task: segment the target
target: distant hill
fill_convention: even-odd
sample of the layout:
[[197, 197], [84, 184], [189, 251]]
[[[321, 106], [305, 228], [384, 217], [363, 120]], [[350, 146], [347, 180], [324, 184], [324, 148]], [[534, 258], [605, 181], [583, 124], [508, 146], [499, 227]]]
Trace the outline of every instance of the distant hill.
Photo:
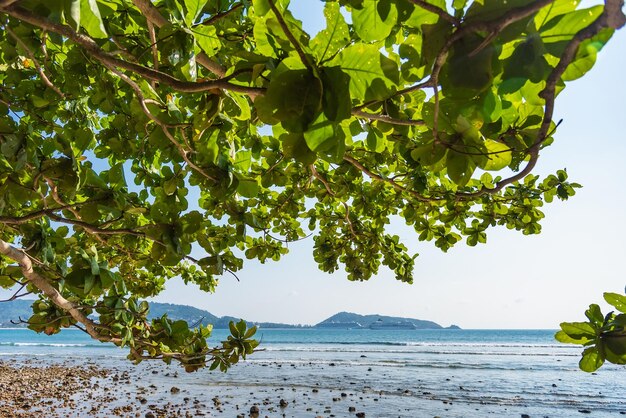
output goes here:
[[[373, 329], [377, 330], [386, 329], [444, 329], [441, 325], [431, 321], [421, 320], [409, 318], [395, 317], [379, 315], [362, 315], [346, 312], [341, 312], [315, 325], [316, 328], [364, 329]], [[453, 325], [448, 329], [459, 329], [458, 326]]]
[[[200, 324], [204, 325], [213, 324], [215, 329], [227, 329], [230, 321], [238, 322], [240, 318], [230, 316], [218, 317], [207, 311], [190, 306], [164, 303], [151, 302], [148, 317], [149, 319], [162, 317], [165, 313], [171, 320], [185, 320], [191, 325], [196, 326]], [[0, 303], [0, 328], [15, 327], [25, 327], [25, 324], [21, 324], [17, 323], [19, 318], [26, 320], [32, 315], [31, 308], [33, 300], [19, 299], [15, 301]], [[249, 324], [253, 324], [265, 329], [274, 328], [299, 328], [303, 326], [299, 325], [295, 325], [278, 323], [270, 323], [247, 321]]]
[[[375, 315], [361, 315], [353, 313], [341, 312], [315, 325], [314, 328], [360, 329], [442, 329], [443, 327], [435, 322], [415, 319]], [[213, 324], [215, 329], [226, 329], [230, 321], [238, 322], [240, 318], [230, 316], [218, 317], [207, 311], [190, 306], [152, 302], [150, 306], [149, 319], [156, 318], [166, 315], [173, 320], [184, 320], [193, 325], [204, 324], [202, 325]], [[10, 321], [17, 322], [19, 318], [26, 320], [32, 315], [31, 308], [32, 300], [25, 300], [19, 299], [9, 302], [0, 303], [0, 328], [13, 327], [24, 327], [24, 324], [15, 324]], [[246, 321], [250, 324], [256, 325], [263, 329], [278, 328], [309, 328], [309, 326], [295, 325], [288, 324]], [[460, 329], [456, 326], [452, 325], [449, 329]]]

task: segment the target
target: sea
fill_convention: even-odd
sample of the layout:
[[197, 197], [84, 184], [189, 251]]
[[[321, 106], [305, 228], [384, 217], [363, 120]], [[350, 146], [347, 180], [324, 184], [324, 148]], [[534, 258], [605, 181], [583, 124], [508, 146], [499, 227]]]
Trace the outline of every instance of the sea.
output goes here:
[[[277, 388], [305, 391], [316, 389], [360, 398], [370, 417], [402, 417], [527, 416], [531, 417], [626, 416], [626, 367], [609, 364], [594, 373], [586, 373], [578, 369], [581, 347], [561, 344], [554, 341], [554, 330], [387, 330], [302, 328], [298, 329], [260, 329], [256, 336], [261, 342], [258, 351], [225, 373], [205, 370], [187, 374], [175, 365], [164, 366], [177, 375], [176, 386], [200, 393], [208, 387], [232, 388], [232, 396], [252, 395], [258, 388]], [[106, 367], [136, 367], [129, 364], [124, 350], [111, 345], [94, 341], [79, 330], [65, 330], [54, 336], [41, 335], [25, 329], [0, 329], [0, 361], [21, 362], [31, 358], [46, 363], [62, 362], [78, 363], [87, 361]], [[227, 336], [227, 330], [214, 330], [209, 342], [216, 345]], [[168, 384], [166, 373], [157, 384]], [[149, 368], [161, 367], [161, 362], [151, 362]], [[314, 411], [300, 416], [315, 416]], [[331, 416], [344, 416], [339, 412]]]

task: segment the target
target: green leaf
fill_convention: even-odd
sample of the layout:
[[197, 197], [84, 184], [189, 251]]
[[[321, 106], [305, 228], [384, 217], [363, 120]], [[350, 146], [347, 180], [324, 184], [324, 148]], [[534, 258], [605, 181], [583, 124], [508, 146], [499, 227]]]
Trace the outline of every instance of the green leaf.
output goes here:
[[236, 153], [234, 162], [233, 163], [233, 167], [240, 172], [244, 173], [249, 171], [252, 164], [252, 156], [250, 150], [243, 150]]
[[[524, 41], [517, 45], [511, 57], [506, 60], [504, 67], [503, 82], [509, 82], [509, 86], [514, 82], [518, 89], [522, 87], [528, 79], [535, 84], [545, 79], [551, 70], [551, 68], [543, 55], [546, 53], [542, 38], [537, 34], [530, 34]], [[500, 89], [500, 93], [509, 93], [516, 90], [509, 88], [505, 90]]]
[[560, 330], [555, 335], [555, 339], [560, 342], [570, 344], [577, 344], [581, 345], [584, 344], [590, 340], [584, 339], [586, 340], [575, 339], [571, 337], [566, 333], [564, 331]]
[[178, 178], [174, 177], [170, 178], [170, 179], [163, 182], [163, 191], [164, 191], [166, 195], [171, 196], [175, 194], [177, 190], [178, 186]]
[[95, 276], [99, 274], [100, 274], [100, 268], [97, 261], [96, 257], [90, 257], [90, 262], [91, 274]]
[[603, 327], [602, 326], [604, 322], [604, 316], [601, 311], [600, 307], [596, 304], [591, 304], [588, 309], [585, 313], [586, 317], [594, 324], [599, 327]]
[[472, 175], [475, 168], [474, 164], [469, 156], [461, 153], [450, 150], [447, 154], [447, 159], [446, 161], [448, 177], [459, 186], [465, 186], [471, 178]]
[[480, 165], [482, 169], [490, 171], [498, 171], [510, 165], [512, 161], [512, 153], [509, 147], [505, 144], [491, 140], [485, 140], [484, 144], [487, 153], [484, 164]]
[[621, 329], [615, 332], [609, 332], [602, 335], [602, 346], [604, 349], [605, 358], [610, 362], [616, 364], [626, 364], [626, 334], [623, 327]]
[[452, 5], [454, 9], [459, 10], [463, 10], [465, 7], [467, 3], [467, 0], [453, 0], [453, 4]]
[[337, 122], [350, 118], [352, 107], [349, 88], [350, 82], [350, 76], [338, 67], [326, 67], [321, 69], [320, 73], [323, 89], [322, 105], [324, 114], [329, 120]]
[[190, 27], [192, 26], [196, 19], [201, 13], [203, 8], [207, 2], [207, 0], [184, 0], [184, 2], [187, 12], [185, 16], [185, 23]]
[[83, 2], [83, 0], [72, 0], [70, 4], [70, 16], [74, 22], [74, 27], [77, 31], [80, 27], [81, 19], [81, 6]]
[[563, 332], [573, 339], [585, 342], [594, 340], [596, 337], [596, 331], [590, 323], [586, 322], [572, 322], [570, 323], [561, 323], [560, 326]]
[[218, 52], [222, 45], [221, 41], [217, 35], [216, 29], [214, 26], [204, 25], [199, 25], [190, 30], [194, 36], [195, 40], [197, 44], [207, 56], [212, 57]]
[[85, 276], [84, 287], [84, 294], [86, 295], [90, 293], [94, 287], [95, 283], [95, 276], [92, 274], [88, 274], [90, 275]]
[[[407, 26], [419, 29], [424, 25], [435, 24], [439, 20], [439, 16], [435, 13], [426, 10], [418, 5], [414, 5], [410, 14], [404, 23]], [[446, 10], [445, 0], [430, 0], [426, 2], [443, 10]]]
[[104, 289], [108, 289], [112, 287], [116, 280], [115, 275], [116, 274], [106, 269], [101, 268], [99, 269], [100, 279], [102, 284], [102, 288]]
[[603, 365], [604, 361], [604, 357], [597, 347], [589, 347], [583, 351], [583, 356], [579, 363], [580, 369], [586, 372], [590, 373], [595, 371]]
[[545, 43], [555, 43], [570, 40], [581, 30], [597, 19], [604, 9], [604, 6], [599, 5], [586, 9], [578, 10], [565, 14], [560, 15], [548, 22], [540, 32], [541, 38], [543, 38]]
[[239, 331], [237, 327], [234, 322], [235, 321], [230, 321], [229, 324], [229, 330], [233, 337], [238, 338], [240, 337]]
[[339, 4], [335, 2], [327, 2], [324, 9], [324, 13], [326, 20], [326, 28], [320, 31], [311, 42], [311, 48], [317, 61], [320, 62], [325, 59], [332, 58], [337, 52], [348, 44], [350, 39], [349, 29], [341, 13]]
[[390, 59], [384, 56], [375, 45], [361, 44], [354, 44], [344, 49], [330, 64], [340, 66], [343, 72], [349, 75], [350, 79], [350, 93], [354, 101], [358, 103], [371, 100], [379, 100], [384, 99], [391, 95], [396, 89], [399, 81], [399, 74], [397, 65]]
[[561, 78], [565, 81], [569, 81], [577, 79], [586, 74], [593, 66], [595, 64], [598, 52], [602, 49], [614, 33], [614, 29], [605, 29], [591, 39], [584, 40], [579, 46], [575, 57], [566, 69]]
[[249, 328], [246, 332], [243, 338], [245, 339], [249, 339], [250, 338], [255, 334], [257, 330], [257, 326], [252, 326], [254, 327]]
[[293, 134], [289, 133], [280, 136], [283, 152], [286, 158], [292, 158], [306, 165], [312, 164], [317, 158], [316, 154], [308, 146], [303, 134]]
[[322, 86], [321, 81], [306, 69], [296, 70], [285, 70], [272, 79], [265, 96], [257, 98], [256, 104], [259, 111], [259, 117], [263, 114], [266, 121], [271, 124], [271, 117], [282, 122], [286, 130], [293, 132], [303, 132], [321, 108], [322, 98]]
[[308, 130], [303, 134], [307, 145], [312, 151], [319, 152], [327, 151], [337, 145], [338, 141], [343, 141], [343, 130], [339, 128], [339, 125], [334, 122], [328, 120], [323, 113], [320, 113], [316, 120], [311, 125]]
[[499, 65], [497, 48], [491, 43], [485, 44], [485, 39], [478, 35], [463, 37], [453, 44], [448, 60], [441, 73], [441, 84], [444, 95], [456, 99], [469, 99], [478, 96], [489, 88], [493, 82], [494, 67]]
[[247, 178], [241, 175], [237, 175], [239, 182], [237, 188], [237, 193], [244, 197], [248, 198], [252, 198], [256, 197], [259, 193], [260, 187], [256, 179]]
[[613, 306], [622, 313], [626, 313], [626, 296], [615, 293], [606, 292], [604, 294], [604, 298], [606, 302]]
[[352, 20], [354, 29], [363, 41], [370, 42], [382, 40], [390, 34], [397, 21], [398, 15], [397, 9], [395, 4], [389, 0], [362, 0], [362, 8], [354, 8], [352, 11]]
[[366, 145], [369, 150], [373, 152], [379, 153], [383, 152], [386, 148], [386, 142], [383, 134], [377, 129], [372, 127], [369, 131], [366, 138]]
[[80, 0], [80, 26], [82, 26], [90, 36], [97, 38], [107, 38], [108, 35], [104, 26], [98, 5], [96, 0]]
[[573, 11], [580, 4], [580, 0], [555, 0], [555, 1], [542, 8], [536, 15], [534, 19], [535, 25], [537, 29], [541, 28], [553, 18], [560, 15]]

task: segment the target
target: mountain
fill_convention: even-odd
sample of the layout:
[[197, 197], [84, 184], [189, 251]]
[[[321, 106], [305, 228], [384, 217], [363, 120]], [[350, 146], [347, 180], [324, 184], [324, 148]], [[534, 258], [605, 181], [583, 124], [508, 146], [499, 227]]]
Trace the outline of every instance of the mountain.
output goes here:
[[[371, 329], [375, 330], [388, 329], [444, 329], [441, 325], [431, 321], [421, 320], [409, 318], [395, 317], [379, 315], [362, 315], [346, 312], [340, 312], [319, 323], [313, 327], [318, 328], [359, 329]], [[459, 329], [457, 325], [453, 325], [448, 329]]]
[[[185, 320], [191, 325], [196, 326], [200, 324], [204, 325], [213, 324], [215, 329], [227, 329], [230, 321], [238, 322], [240, 318], [230, 316], [218, 317], [207, 311], [190, 306], [165, 303], [151, 302], [148, 317], [149, 319], [162, 317], [165, 313], [171, 320]], [[33, 300], [19, 299], [9, 302], [0, 303], [0, 328], [15, 327], [25, 327], [26, 325], [19, 322], [19, 318], [26, 320], [32, 315], [31, 308]], [[247, 321], [251, 325], [256, 325], [262, 328], [299, 328], [303, 326], [297, 325], [275, 323], [270, 323]]]
[[[377, 315], [361, 315], [353, 313], [341, 312], [313, 326], [315, 328], [356, 329], [370, 329], [374, 330], [389, 329], [442, 329], [443, 327], [435, 322], [415, 319]], [[218, 317], [207, 311], [190, 306], [152, 302], [150, 306], [149, 319], [161, 317], [165, 314], [172, 320], [185, 320], [192, 326], [212, 324], [215, 329], [227, 329], [230, 321], [238, 322], [240, 318], [230, 316]], [[31, 308], [32, 300], [25, 300], [19, 299], [9, 302], [0, 303], [0, 328], [13, 327], [22, 327], [26, 325], [17, 323], [19, 318], [26, 320], [32, 315]], [[250, 325], [254, 324], [263, 329], [278, 328], [309, 328], [309, 326], [262, 322], [247, 321]], [[447, 329], [459, 329], [455, 324]]]
[[[31, 307], [33, 300], [18, 299], [13, 301], [0, 303], [0, 328], [15, 327], [25, 327], [25, 325], [18, 323], [19, 319], [26, 320], [32, 315]], [[16, 324], [10, 323], [15, 320]]]

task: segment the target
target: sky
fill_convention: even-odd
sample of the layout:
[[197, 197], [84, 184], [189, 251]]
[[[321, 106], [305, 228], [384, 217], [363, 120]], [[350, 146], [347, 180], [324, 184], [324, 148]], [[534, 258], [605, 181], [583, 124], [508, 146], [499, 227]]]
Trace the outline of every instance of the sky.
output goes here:
[[[602, 297], [603, 291], [623, 292], [626, 284], [626, 186], [626, 81], [623, 76], [626, 65], [626, 28], [617, 33], [600, 54], [595, 67], [581, 79], [571, 82], [558, 97], [554, 120], [564, 119], [555, 136], [555, 144], [544, 150], [534, 173], [546, 175], [566, 167], [571, 180], [584, 185], [568, 202], [557, 201], [544, 207], [543, 232], [529, 237], [502, 227], [489, 230], [487, 244], [470, 248], [461, 242], [445, 254], [428, 242], [419, 242], [414, 231], [400, 224], [392, 226], [391, 232], [398, 234], [411, 253], [417, 253], [413, 285], [397, 282], [390, 271], [384, 269], [368, 282], [349, 282], [343, 270], [329, 274], [319, 271], [312, 255], [313, 238], [290, 244], [290, 253], [277, 262], [260, 263], [247, 260], [243, 270], [238, 272], [239, 282], [229, 275], [222, 276], [216, 293], [208, 294], [177, 279], [171, 280], [155, 301], [190, 305], [205, 309], [218, 316], [229, 315], [256, 321], [314, 324], [340, 311], [410, 317], [435, 321], [445, 326], [455, 324], [468, 329], [556, 329], [560, 322], [584, 320], [584, 311], [590, 303], [599, 303], [606, 312]], [[310, 34], [316, 33], [323, 25], [322, 2], [308, 0], [292, 0], [292, 11]], [[585, 1], [590, 6], [599, 1]]]
[[[617, 33], [601, 53], [595, 67], [583, 78], [570, 83], [557, 100], [555, 120], [563, 119], [554, 144], [543, 151], [535, 172], [546, 175], [566, 167], [571, 179], [583, 185], [575, 197], [566, 202], [558, 201], [544, 207], [545, 216], [542, 234], [529, 236], [502, 228], [490, 229], [486, 245], [471, 247], [459, 244], [445, 254], [427, 242], [419, 242], [411, 229], [396, 224], [393, 229], [412, 252], [421, 254], [416, 261], [414, 284], [410, 285], [395, 281], [390, 271], [382, 269], [378, 276], [367, 282], [349, 282], [342, 271], [329, 274], [319, 271], [312, 257], [312, 239], [290, 244], [290, 253], [277, 262], [260, 263], [247, 261], [239, 273], [240, 283], [228, 275], [222, 278], [215, 294], [207, 294], [178, 280], [171, 281], [156, 301], [194, 305], [217, 315], [231, 315], [251, 320], [313, 324], [341, 311], [369, 314], [373, 313], [432, 320], [445, 326], [456, 324], [464, 328], [512, 329], [556, 329], [560, 322], [583, 320], [585, 310], [590, 303], [599, 303], [604, 309], [602, 294], [607, 291], [623, 292], [626, 281], [626, 163], [626, 82], [623, 75], [626, 67], [626, 29]], [[324, 22], [319, 1], [294, 0], [292, 12], [301, 20], [309, 33], [316, 33]]]

